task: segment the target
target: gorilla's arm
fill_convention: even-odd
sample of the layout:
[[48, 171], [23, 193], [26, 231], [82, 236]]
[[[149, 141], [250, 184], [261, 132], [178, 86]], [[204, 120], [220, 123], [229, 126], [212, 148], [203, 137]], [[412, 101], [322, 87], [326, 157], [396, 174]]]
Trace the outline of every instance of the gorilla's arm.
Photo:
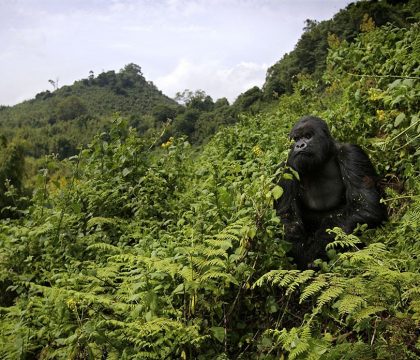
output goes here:
[[[303, 223], [300, 209], [297, 203], [298, 191], [299, 185], [297, 179], [280, 179], [279, 184], [283, 189], [283, 194], [275, 203], [276, 212], [280, 217], [285, 228], [285, 235], [287, 239], [294, 241], [300, 240], [306, 236]], [[291, 178], [292, 174], [288, 173]]]
[[346, 190], [346, 205], [344, 210], [342, 227], [346, 233], [351, 233], [358, 223], [362, 224], [366, 223], [370, 227], [375, 227], [382, 223], [387, 218], [385, 206], [380, 203], [380, 194], [377, 187], [377, 176], [372, 164], [365, 152], [357, 145], [344, 144], [338, 146], [338, 160]]
[[[315, 253], [310, 248], [319, 246], [314, 242], [312, 237], [307, 234], [303, 223], [301, 210], [298, 204], [297, 198], [299, 195], [299, 182], [295, 179], [281, 179], [278, 184], [284, 189], [283, 195], [275, 202], [275, 206], [277, 214], [281, 219], [284, 229], [284, 233], [285, 239], [291, 243], [292, 247], [290, 253], [300, 268], [304, 268], [312, 259], [307, 255]], [[291, 173], [288, 173], [289, 177], [293, 177]]]

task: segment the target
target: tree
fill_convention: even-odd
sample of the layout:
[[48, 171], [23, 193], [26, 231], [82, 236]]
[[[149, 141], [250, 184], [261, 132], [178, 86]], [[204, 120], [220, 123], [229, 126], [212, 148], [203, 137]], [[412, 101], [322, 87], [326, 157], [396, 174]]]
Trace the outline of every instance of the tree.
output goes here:
[[55, 81], [50, 79], [50, 80], [47, 81], [53, 86], [54, 91], [58, 89], [59, 87], [59, 78], [57, 77]]
[[141, 84], [145, 83], [146, 81], [142, 73], [141, 68], [140, 66], [133, 63], [132, 62], [119, 71], [118, 77], [120, 81], [122, 87], [128, 88], [133, 86], [136, 84], [140, 85]]
[[59, 159], [63, 159], [78, 154], [77, 145], [73, 143], [74, 142], [64, 136], [60, 136], [56, 141], [55, 150], [55, 152], [59, 154]]
[[58, 104], [57, 109], [58, 117], [63, 120], [71, 120], [76, 118], [87, 113], [86, 105], [82, 102], [80, 98], [76, 96], [69, 96], [63, 100]]
[[117, 79], [116, 75], [114, 71], [109, 71], [107, 72], [103, 72], [98, 75], [95, 81], [99, 86], [114, 85], [116, 84], [117, 80]]
[[206, 91], [200, 90], [192, 91], [186, 88], [182, 93], [178, 92], [175, 97], [175, 100], [180, 103], [185, 105], [187, 108], [191, 108], [196, 109], [202, 111], [211, 111], [214, 107], [214, 103], [211, 97], [204, 92]]
[[176, 133], [180, 134], [184, 134], [189, 136], [195, 131], [195, 127], [196, 123], [200, 116], [200, 111], [196, 109], [190, 108], [192, 109], [187, 109], [184, 113], [177, 116], [174, 122], [174, 128]]
[[152, 113], [154, 117], [158, 123], [164, 123], [175, 118], [177, 114], [177, 110], [175, 106], [168, 105], [164, 104], [160, 104], [156, 106], [155, 106], [152, 112]]
[[263, 92], [258, 86], [254, 86], [254, 87], [248, 90], [237, 98], [234, 104], [238, 111], [246, 111], [255, 112], [260, 110], [260, 103], [263, 97]]

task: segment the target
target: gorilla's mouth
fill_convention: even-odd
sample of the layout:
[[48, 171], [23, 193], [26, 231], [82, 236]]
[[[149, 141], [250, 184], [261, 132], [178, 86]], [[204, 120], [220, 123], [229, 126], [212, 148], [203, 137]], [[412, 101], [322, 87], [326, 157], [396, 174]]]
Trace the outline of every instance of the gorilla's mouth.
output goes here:
[[295, 157], [303, 156], [308, 157], [312, 156], [312, 153], [308, 151], [302, 150], [300, 151], [296, 153], [295, 152]]

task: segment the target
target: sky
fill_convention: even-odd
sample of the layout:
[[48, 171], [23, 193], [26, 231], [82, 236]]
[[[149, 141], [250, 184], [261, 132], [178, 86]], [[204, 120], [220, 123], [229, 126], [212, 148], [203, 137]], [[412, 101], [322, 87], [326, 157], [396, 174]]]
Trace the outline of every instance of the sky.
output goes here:
[[134, 63], [140, 66], [145, 77], [171, 98], [186, 89], [203, 90], [215, 100], [224, 96], [232, 101], [241, 93], [256, 85], [263, 86], [267, 69], [293, 49], [303, 31], [306, 19], [327, 20], [352, 1], [346, 0], [0, 0], [0, 105], [12, 105], [34, 97], [38, 92], [54, 89], [48, 80], [57, 80], [60, 87], [89, 76], [91, 70], [97, 75], [103, 71], [120, 70], [127, 64]]

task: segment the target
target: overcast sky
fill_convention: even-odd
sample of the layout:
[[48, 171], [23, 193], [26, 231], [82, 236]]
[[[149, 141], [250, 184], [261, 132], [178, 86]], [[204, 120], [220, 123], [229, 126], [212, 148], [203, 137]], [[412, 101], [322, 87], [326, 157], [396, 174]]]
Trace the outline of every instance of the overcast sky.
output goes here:
[[117, 71], [130, 62], [140, 66], [145, 77], [172, 98], [177, 91], [202, 89], [214, 98], [226, 97], [232, 101], [242, 92], [255, 85], [262, 86], [267, 68], [293, 49], [302, 32], [305, 19], [323, 20], [328, 19], [352, 1], [345, 0], [0, 0], [0, 104], [11, 105], [33, 97], [39, 92], [53, 87], [47, 81], [59, 79], [59, 86], [70, 85], [76, 80], [88, 77], [90, 69], [97, 75], [103, 71], [113, 70]]

